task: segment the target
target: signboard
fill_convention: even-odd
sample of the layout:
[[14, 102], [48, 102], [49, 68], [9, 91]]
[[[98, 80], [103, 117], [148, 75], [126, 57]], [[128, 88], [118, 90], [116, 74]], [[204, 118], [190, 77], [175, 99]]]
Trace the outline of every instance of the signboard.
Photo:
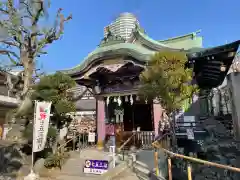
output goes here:
[[91, 143], [95, 142], [95, 133], [91, 132], [89, 132], [88, 135], [88, 142], [92, 142]]
[[117, 147], [113, 146], [111, 146], [109, 147], [109, 151], [111, 154], [115, 153], [115, 148]]
[[194, 139], [194, 134], [193, 129], [186, 129], [188, 139], [190, 140], [194, 140], [195, 138]]
[[130, 84], [132, 83], [126, 82], [125, 83], [120, 85], [121, 84], [113, 85], [114, 86], [109, 86], [105, 88], [102, 89], [102, 93], [106, 94], [113, 93], [128, 91], [138, 90], [140, 88], [140, 84], [137, 82], [136, 81], [134, 85]]
[[110, 146], [109, 149], [110, 155], [113, 159], [113, 168], [115, 168], [116, 164], [115, 152], [115, 148], [117, 147], [114, 146]]
[[84, 173], [91, 174], [98, 174], [100, 175], [108, 171], [109, 166], [109, 162], [105, 160], [86, 160], [85, 163], [84, 170], [83, 168]]
[[194, 127], [195, 125], [195, 116], [184, 116], [184, 126], [190, 127]]

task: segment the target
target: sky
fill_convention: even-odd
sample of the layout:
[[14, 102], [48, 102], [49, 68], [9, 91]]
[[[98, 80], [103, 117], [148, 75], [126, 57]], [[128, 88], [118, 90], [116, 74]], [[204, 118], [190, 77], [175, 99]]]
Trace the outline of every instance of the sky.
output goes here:
[[146, 31], [149, 36], [154, 39], [160, 40], [182, 35], [196, 31], [201, 30], [200, 36], [203, 36], [203, 43], [204, 47], [210, 47], [232, 42], [240, 39], [240, 0], [111, 0], [52, 0], [52, 4], [49, 10], [50, 17], [49, 24], [55, 15], [58, 8], [63, 8], [64, 15], [72, 14], [73, 19], [66, 24], [64, 33], [61, 39], [47, 47], [48, 54], [41, 57], [39, 61], [42, 67], [45, 72], [53, 72], [59, 70], [68, 69], [80, 64], [87, 55], [97, 47], [103, 37], [103, 27], [109, 24], [122, 12], [130, 12], [135, 14], [140, 22], [140, 24]]

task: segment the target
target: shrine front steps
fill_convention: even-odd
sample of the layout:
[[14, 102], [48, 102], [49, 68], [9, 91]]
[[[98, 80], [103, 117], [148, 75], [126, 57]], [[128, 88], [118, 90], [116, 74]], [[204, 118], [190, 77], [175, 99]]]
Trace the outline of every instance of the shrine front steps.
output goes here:
[[[157, 177], [155, 173], [154, 169], [151, 164], [151, 162], [150, 161], [150, 165], [148, 165], [140, 160], [145, 160], [141, 158], [141, 155], [139, 156], [138, 154], [142, 152], [137, 151], [139, 152], [132, 153], [126, 154], [128, 155], [119, 154], [117, 155], [118, 161], [122, 161], [126, 162], [127, 167], [128, 165], [127, 169], [132, 171], [138, 178], [138, 179], [143, 180], [165, 180], [165, 178], [161, 177]], [[123, 169], [123, 172], [119, 172], [119, 174], [124, 174], [124, 172], [127, 170]], [[150, 153], [151, 151], [151, 155], [153, 156], [153, 152], [151, 150], [150, 152], [148, 151], [147, 153]], [[142, 155], [146, 156], [146, 153], [145, 151]], [[117, 175], [116, 178], [118, 177]], [[149, 162], [147, 163], [149, 164]]]

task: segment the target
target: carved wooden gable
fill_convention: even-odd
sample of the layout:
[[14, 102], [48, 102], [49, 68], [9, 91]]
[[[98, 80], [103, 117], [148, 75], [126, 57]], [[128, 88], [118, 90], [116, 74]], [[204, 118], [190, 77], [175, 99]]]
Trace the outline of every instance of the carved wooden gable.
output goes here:
[[84, 92], [81, 99], [95, 99], [92, 91], [90, 88], [87, 88]]

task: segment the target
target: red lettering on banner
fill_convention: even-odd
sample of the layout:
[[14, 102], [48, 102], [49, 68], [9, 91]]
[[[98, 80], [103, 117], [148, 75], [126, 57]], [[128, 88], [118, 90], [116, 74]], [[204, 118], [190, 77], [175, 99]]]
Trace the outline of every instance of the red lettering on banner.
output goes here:
[[47, 110], [46, 110], [42, 107], [38, 108], [41, 110], [39, 110], [40, 114], [40, 118], [41, 120], [45, 120], [47, 115], [46, 114]]

